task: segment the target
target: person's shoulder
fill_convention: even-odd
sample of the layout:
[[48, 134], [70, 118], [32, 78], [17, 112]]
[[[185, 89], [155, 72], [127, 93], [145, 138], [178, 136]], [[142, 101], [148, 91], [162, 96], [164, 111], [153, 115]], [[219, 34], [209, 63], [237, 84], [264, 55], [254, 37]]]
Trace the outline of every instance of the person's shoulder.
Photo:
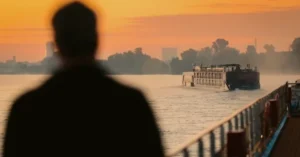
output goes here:
[[33, 105], [33, 103], [36, 99], [38, 96], [37, 97], [37, 93], [36, 89], [32, 89], [34, 90], [30, 90], [24, 93], [18, 97], [13, 101], [12, 108], [21, 109], [27, 108], [27, 110], [29, 106], [27, 105]]

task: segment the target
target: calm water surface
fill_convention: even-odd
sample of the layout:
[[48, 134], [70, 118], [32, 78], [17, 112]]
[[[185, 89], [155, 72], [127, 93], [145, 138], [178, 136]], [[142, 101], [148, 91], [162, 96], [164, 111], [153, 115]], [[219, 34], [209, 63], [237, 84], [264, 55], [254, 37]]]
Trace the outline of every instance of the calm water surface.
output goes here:
[[[225, 117], [230, 115], [234, 111], [262, 96], [288, 81], [292, 81], [293, 82], [300, 77], [296, 75], [262, 75], [261, 78], [262, 89], [253, 91], [242, 91], [238, 90], [231, 92], [217, 91], [209, 89], [195, 89], [180, 86], [181, 82], [181, 76], [165, 75], [145, 75], [141, 76], [129, 75], [112, 76], [125, 84], [131, 85], [143, 90], [151, 104], [157, 117], [158, 124], [160, 125], [166, 149], [170, 149], [187, 140], [202, 130]], [[42, 75], [0, 75], [0, 130], [3, 134], [7, 112], [13, 100], [23, 92], [38, 85], [49, 76]]]

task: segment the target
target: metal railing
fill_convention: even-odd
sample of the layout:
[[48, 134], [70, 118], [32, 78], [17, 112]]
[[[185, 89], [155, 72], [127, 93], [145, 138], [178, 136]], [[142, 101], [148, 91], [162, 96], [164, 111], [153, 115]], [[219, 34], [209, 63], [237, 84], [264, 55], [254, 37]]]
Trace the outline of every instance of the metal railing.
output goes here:
[[272, 136], [272, 131], [270, 128], [270, 118], [273, 119], [267, 113], [270, 108], [270, 102], [276, 102], [277, 114], [277, 120], [276, 124], [279, 124], [281, 120], [286, 113], [287, 108], [288, 92], [288, 83], [286, 83], [270, 93], [269, 93], [230, 115], [214, 125], [202, 131], [197, 135], [193, 138], [189, 140], [167, 154], [167, 157], [184, 156], [184, 157], [195, 156], [203, 157], [206, 156], [226, 156], [226, 152], [228, 133], [241, 130], [246, 131], [247, 137], [247, 155], [252, 156], [256, 156], [260, 154], [264, 149], [264, 147], [268, 141], [268, 138]]

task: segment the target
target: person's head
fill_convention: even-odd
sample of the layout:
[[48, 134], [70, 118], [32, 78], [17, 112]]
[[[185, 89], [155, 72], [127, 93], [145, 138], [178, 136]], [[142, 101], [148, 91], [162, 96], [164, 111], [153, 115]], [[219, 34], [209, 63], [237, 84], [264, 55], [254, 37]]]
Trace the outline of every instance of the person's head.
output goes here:
[[66, 5], [57, 11], [53, 17], [52, 21], [52, 25], [54, 30], [54, 36], [55, 40], [58, 50], [58, 56], [64, 61], [79, 60], [85, 58], [95, 59], [98, 43], [97, 24], [96, 15], [93, 11], [83, 4], [79, 2], [73, 2]]

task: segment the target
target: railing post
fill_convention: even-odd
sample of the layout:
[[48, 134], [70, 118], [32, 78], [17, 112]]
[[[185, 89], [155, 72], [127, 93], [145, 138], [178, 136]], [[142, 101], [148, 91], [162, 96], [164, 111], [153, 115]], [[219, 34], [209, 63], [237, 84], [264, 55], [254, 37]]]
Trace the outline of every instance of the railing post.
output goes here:
[[288, 87], [287, 96], [287, 100], [286, 104], [287, 103], [288, 110], [290, 117], [292, 114], [292, 109], [291, 105], [292, 93], [291, 87]]
[[232, 120], [229, 120], [228, 125], [228, 131], [232, 131]]
[[285, 86], [284, 93], [284, 98], [285, 102], [287, 102], [288, 94], [289, 87], [289, 83], [287, 81]]
[[242, 111], [240, 114], [240, 120], [241, 128], [244, 129], [245, 128], [244, 125], [244, 115]]
[[198, 156], [200, 157], [204, 157], [203, 151], [204, 153], [203, 142], [201, 138], [198, 143]]
[[225, 132], [223, 124], [220, 128], [220, 136], [221, 142], [220, 140], [221, 145], [221, 149], [223, 149], [225, 145]]
[[245, 118], [246, 122], [246, 126], [250, 125], [249, 124], [249, 116], [248, 112], [250, 111], [247, 111], [251, 109], [247, 109], [245, 110], [245, 114], [246, 120]]
[[227, 147], [227, 157], [246, 157], [247, 153], [247, 148], [246, 135], [245, 130], [240, 131], [228, 132], [227, 137], [227, 142], [228, 140]]
[[238, 130], [239, 126], [238, 128], [238, 116], [236, 116], [234, 117], [235, 125], [235, 130]]
[[254, 106], [250, 107], [250, 140], [251, 144], [250, 142], [251, 147], [251, 151], [255, 150], [254, 149], [254, 144], [255, 142], [254, 137], [255, 137], [254, 134], [254, 130], [253, 132], [254, 128], [254, 119], [253, 115], [254, 109], [252, 108], [254, 108], [256, 104]]
[[263, 123], [262, 127], [263, 125], [262, 131], [263, 129], [263, 141], [267, 140], [265, 139], [268, 138], [269, 134], [270, 124], [270, 101], [267, 101], [265, 104], [265, 106], [263, 118]]
[[270, 112], [271, 126], [272, 130], [276, 129], [278, 122], [278, 111], [277, 104], [277, 100], [273, 99], [272, 99], [268, 102], [270, 102]]
[[188, 148], [187, 148], [183, 150], [183, 153], [184, 157], [189, 157], [189, 153]]
[[211, 132], [210, 133], [210, 151], [211, 157], [214, 157], [215, 155], [215, 136], [213, 131]]

